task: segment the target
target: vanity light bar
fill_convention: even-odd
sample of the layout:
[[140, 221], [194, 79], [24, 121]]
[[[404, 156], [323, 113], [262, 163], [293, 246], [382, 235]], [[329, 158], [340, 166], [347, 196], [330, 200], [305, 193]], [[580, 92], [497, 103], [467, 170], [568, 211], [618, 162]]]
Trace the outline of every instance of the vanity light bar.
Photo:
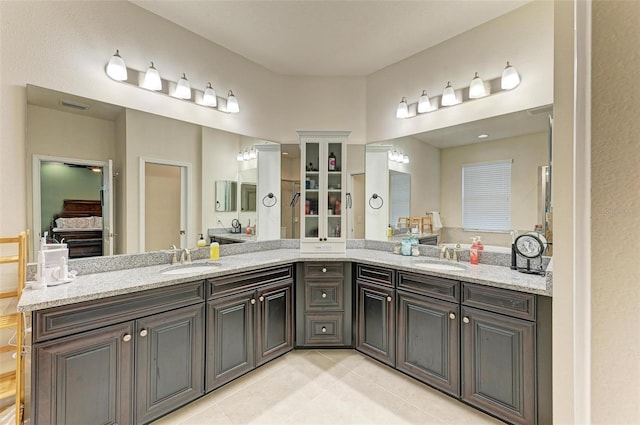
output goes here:
[[221, 112], [233, 114], [239, 112], [239, 104], [236, 97], [230, 89], [228, 98], [218, 97], [209, 82], [202, 91], [191, 87], [184, 73], [177, 82], [161, 78], [159, 73], [153, 62], [150, 62], [150, 66], [144, 72], [127, 67], [118, 50], [116, 52], [110, 59], [105, 68], [106, 74], [115, 81], [146, 90], [158, 92], [176, 99], [180, 99], [210, 109], [215, 109]]
[[396, 119], [412, 118], [427, 113], [436, 111], [441, 107], [448, 107], [458, 105], [467, 101], [485, 97], [502, 92], [511, 90], [517, 87], [520, 83], [520, 77], [516, 69], [507, 61], [501, 76], [490, 80], [482, 80], [477, 71], [467, 87], [456, 89], [449, 80], [443, 90], [442, 95], [429, 97], [424, 89], [417, 102], [409, 104], [404, 96], [396, 109]]

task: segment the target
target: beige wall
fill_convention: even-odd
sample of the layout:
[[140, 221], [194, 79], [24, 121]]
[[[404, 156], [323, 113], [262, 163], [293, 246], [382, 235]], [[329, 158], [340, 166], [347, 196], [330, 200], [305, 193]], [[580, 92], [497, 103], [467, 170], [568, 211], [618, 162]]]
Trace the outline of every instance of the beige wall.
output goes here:
[[640, 420], [640, 332], [636, 324], [640, 299], [640, 263], [635, 259], [640, 251], [640, 87], [638, 75], [640, 67], [640, 1], [594, 1], [593, 6], [591, 121], [591, 176], [592, 180], [591, 203], [591, 356], [592, 424], [637, 424]]
[[167, 249], [172, 245], [180, 246], [181, 208], [180, 204], [181, 194], [181, 167], [148, 163], [145, 167], [145, 251], [155, 251]]
[[[538, 215], [538, 174], [540, 165], [548, 165], [548, 134], [544, 132], [499, 140], [443, 149], [440, 153], [441, 165], [441, 219], [444, 227], [462, 229], [462, 165], [467, 164], [512, 159], [511, 202], [511, 227], [514, 229], [531, 231], [537, 223]], [[507, 246], [511, 243], [510, 235], [483, 234], [484, 244]], [[465, 236], [463, 232], [455, 233], [456, 237], [462, 237], [462, 240], [445, 240], [445, 242], [468, 242], [470, 237], [479, 233], [474, 231]]]

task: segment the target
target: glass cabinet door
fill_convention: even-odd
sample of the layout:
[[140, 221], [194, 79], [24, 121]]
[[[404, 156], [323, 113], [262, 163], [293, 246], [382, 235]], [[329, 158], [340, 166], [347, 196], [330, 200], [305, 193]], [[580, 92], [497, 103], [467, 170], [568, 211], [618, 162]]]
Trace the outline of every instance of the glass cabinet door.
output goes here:
[[342, 157], [342, 143], [328, 143], [327, 186], [327, 209], [326, 236], [329, 238], [340, 238], [342, 234], [342, 224], [343, 206], [342, 185], [343, 181], [342, 176], [343, 172], [342, 168], [343, 164]]
[[321, 184], [320, 179], [320, 143], [306, 143], [305, 156], [304, 160], [305, 168], [305, 174], [304, 191], [305, 195], [304, 204], [304, 238], [315, 238], [319, 237], [319, 212], [320, 204], [319, 189]]

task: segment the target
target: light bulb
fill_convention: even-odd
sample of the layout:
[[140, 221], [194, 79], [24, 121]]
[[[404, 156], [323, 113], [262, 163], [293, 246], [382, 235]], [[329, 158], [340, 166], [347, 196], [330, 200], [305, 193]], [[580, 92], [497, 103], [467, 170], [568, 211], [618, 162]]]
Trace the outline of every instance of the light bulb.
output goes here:
[[202, 104], [206, 106], [215, 107], [217, 106], [217, 98], [215, 90], [212, 87], [210, 81], [204, 91], [203, 97]]
[[243, 152], [241, 151], [239, 151], [237, 156], [237, 160], [239, 161], [243, 161]]
[[250, 159], [250, 155], [248, 150], [246, 148], [243, 152], [243, 160], [245, 160], [245, 161]]
[[405, 155], [404, 153], [402, 161], [404, 164], [408, 164], [410, 162], [409, 157], [406, 153]]
[[255, 147], [252, 146], [249, 151], [249, 157], [250, 159], [254, 159], [257, 158], [257, 152], [255, 148]]
[[519, 75], [517, 71], [514, 67], [510, 65], [507, 60], [507, 65], [503, 71], [501, 81], [501, 88], [504, 90], [510, 90], [516, 87], [520, 84], [520, 79]]
[[455, 105], [457, 102], [455, 92], [449, 81], [443, 92], [442, 98], [441, 102], [443, 106], [448, 106]]
[[239, 105], [237, 99], [231, 90], [229, 90], [229, 92], [227, 100], [227, 112], [232, 113], [238, 113], [239, 111]]
[[430, 100], [425, 90], [424, 90], [419, 98], [417, 110], [418, 113], [423, 113], [427, 112], [432, 109], [431, 108]]
[[190, 99], [191, 97], [191, 88], [189, 83], [184, 73], [183, 72], [182, 76], [178, 82], [176, 88], [175, 93], [175, 97], [177, 97], [183, 99]]
[[483, 80], [479, 76], [476, 71], [475, 76], [470, 83], [469, 92], [469, 98], [473, 99], [480, 98], [486, 96], [485, 86]]
[[151, 63], [145, 74], [145, 75], [142, 87], [149, 90], [158, 91], [162, 90], [162, 82], [158, 70], [154, 66], [153, 61]]
[[111, 78], [117, 81], [122, 81], [127, 80], [128, 76], [127, 73], [127, 69], [124, 61], [119, 54], [119, 50], [116, 50], [116, 52], [110, 59], [107, 65], [106, 70], [107, 75]]
[[402, 99], [397, 108], [396, 113], [396, 118], [403, 119], [408, 117], [408, 105], [405, 97], [402, 97]]

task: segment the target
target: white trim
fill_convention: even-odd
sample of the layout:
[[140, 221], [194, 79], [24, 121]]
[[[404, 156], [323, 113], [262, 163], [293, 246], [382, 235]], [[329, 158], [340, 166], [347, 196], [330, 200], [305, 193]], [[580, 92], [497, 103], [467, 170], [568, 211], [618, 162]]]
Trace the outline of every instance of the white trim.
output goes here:
[[75, 158], [59, 157], [47, 155], [33, 154], [32, 159], [32, 226], [30, 246], [31, 246], [30, 253], [31, 259], [28, 261], [35, 261], [35, 253], [40, 249], [41, 227], [41, 176], [40, 171], [42, 162], [57, 162], [77, 165], [98, 166], [103, 168], [107, 167], [109, 162], [93, 160], [87, 160]]
[[146, 163], [175, 166], [181, 167], [181, 225], [185, 231], [185, 235], [181, 235], [180, 242], [181, 247], [187, 247], [188, 239], [191, 234], [191, 216], [192, 194], [192, 164], [182, 162], [163, 159], [158, 159], [140, 156], [139, 161], [139, 252], [145, 252], [145, 169]]
[[574, 412], [575, 424], [591, 424], [591, 248], [591, 96], [591, 17], [592, 5], [591, 0], [574, 1], [574, 48], [575, 52], [574, 63], [574, 138], [573, 142], [574, 166], [573, 244], [574, 256], [573, 273], [574, 277], [573, 284], [574, 337], [573, 342]]

